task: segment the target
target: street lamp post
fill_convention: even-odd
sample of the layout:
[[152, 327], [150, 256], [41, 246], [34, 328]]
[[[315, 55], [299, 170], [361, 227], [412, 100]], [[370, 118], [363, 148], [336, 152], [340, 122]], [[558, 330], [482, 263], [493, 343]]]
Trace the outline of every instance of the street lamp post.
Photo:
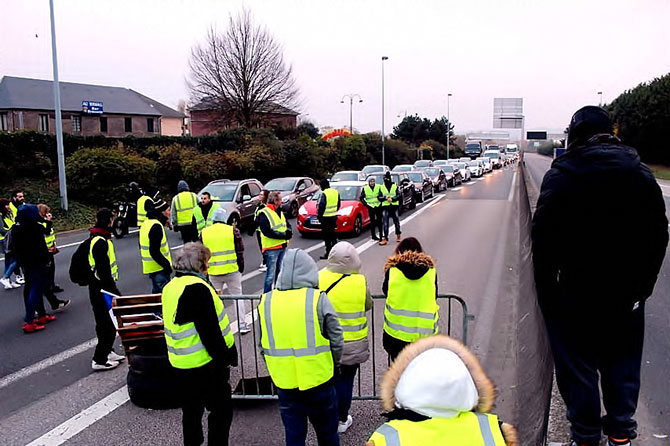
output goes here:
[[360, 95], [356, 93], [353, 93], [349, 94], [345, 94], [342, 98], [340, 102], [343, 103], [345, 98], [349, 98], [350, 106], [350, 132], [353, 136], [353, 102], [355, 98], [358, 98], [358, 102], [362, 104], [363, 101]]
[[449, 159], [450, 134], [450, 97], [453, 95], [450, 93], [448, 93], [447, 98], [447, 159]]
[[382, 84], [381, 82], [382, 90], [382, 124], [381, 128], [382, 150], [382, 165], [385, 165], [385, 144], [384, 115], [385, 111], [384, 100], [385, 100], [384, 95], [384, 61], [389, 59], [387, 56], [382, 56], [381, 61], [382, 59]]
[[59, 189], [62, 210], [68, 211], [68, 204], [66, 180], [64, 151], [62, 126], [61, 105], [57, 59], [57, 53], [54, 11], [53, 0], [49, 0], [50, 10], [51, 33], [52, 45], [52, 54], [54, 99], [56, 127], [57, 153], [59, 180]]
[[601, 108], [603, 103], [602, 99], [602, 96], [603, 92], [601, 91], [597, 92], [597, 93], [600, 97], [599, 101], [599, 105]]

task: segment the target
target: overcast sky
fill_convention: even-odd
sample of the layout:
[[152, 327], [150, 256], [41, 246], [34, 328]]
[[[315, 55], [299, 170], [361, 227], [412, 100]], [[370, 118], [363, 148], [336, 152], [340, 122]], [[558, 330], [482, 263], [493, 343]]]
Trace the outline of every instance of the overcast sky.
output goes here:
[[[381, 129], [381, 55], [390, 57], [385, 63], [386, 93], [386, 133], [390, 133], [405, 112], [431, 118], [447, 114], [446, 94], [451, 92], [450, 113], [457, 132], [492, 129], [493, 97], [523, 97], [527, 129], [564, 129], [572, 113], [583, 104], [598, 104], [598, 91], [602, 91], [606, 102], [638, 84], [670, 72], [670, 0], [451, 0], [251, 1], [195, 0], [55, 0], [60, 80], [128, 87], [173, 107], [190, 96], [185, 82], [191, 46], [203, 39], [210, 24], [225, 27], [228, 16], [248, 7], [257, 22], [265, 25], [284, 46], [286, 60], [292, 65], [303, 100], [302, 114], [318, 126], [348, 126], [348, 104], [339, 104], [345, 93], [360, 93], [364, 101], [354, 107], [354, 126], [363, 132]], [[0, 74], [52, 79], [48, 0], [0, 0]]]

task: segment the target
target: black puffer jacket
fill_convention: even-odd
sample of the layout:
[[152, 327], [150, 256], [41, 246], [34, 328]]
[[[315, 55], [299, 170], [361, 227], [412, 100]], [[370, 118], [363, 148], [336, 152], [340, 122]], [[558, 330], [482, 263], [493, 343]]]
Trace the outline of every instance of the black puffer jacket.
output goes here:
[[17, 223], [12, 229], [13, 235], [13, 251], [17, 258], [20, 266], [24, 268], [44, 267], [51, 261], [52, 257], [47, 248], [45, 240], [45, 228], [40, 223], [44, 221], [40, 215], [37, 206], [30, 204], [26, 204], [20, 208], [16, 219]]
[[567, 312], [601, 312], [631, 309], [634, 303], [648, 298], [652, 293], [664, 256], [668, 240], [668, 225], [662, 193], [649, 168], [641, 162], [637, 152], [610, 135], [596, 135], [581, 146], [572, 148], [555, 160], [544, 178], [532, 225], [533, 257], [538, 298], [543, 309], [561, 309]]

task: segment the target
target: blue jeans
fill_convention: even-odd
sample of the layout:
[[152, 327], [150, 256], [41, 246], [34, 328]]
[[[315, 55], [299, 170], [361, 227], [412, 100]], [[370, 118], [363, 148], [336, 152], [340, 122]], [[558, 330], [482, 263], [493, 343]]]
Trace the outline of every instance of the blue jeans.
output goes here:
[[24, 322], [28, 323], [32, 323], [35, 318], [35, 312], [36, 310], [39, 318], [46, 314], [43, 298], [44, 289], [49, 283], [48, 271], [46, 267], [41, 266], [35, 267], [24, 267], [24, 274], [25, 280], [24, 295], [25, 313]]
[[395, 232], [397, 236], [401, 235], [400, 223], [397, 211], [399, 207], [395, 206], [387, 206], [383, 208], [383, 233], [384, 237], [388, 242], [389, 228], [389, 220], [392, 218], [395, 226]]
[[16, 258], [11, 254], [6, 254], [5, 257], [5, 263], [4, 278], [8, 279], [11, 277], [12, 273], [14, 273], [18, 266], [18, 262]]
[[263, 253], [263, 255], [267, 268], [264, 285], [264, 293], [271, 291], [274, 283], [279, 274], [286, 249], [285, 247], [280, 249], [268, 250]]
[[300, 391], [296, 389], [288, 390], [278, 389], [279, 402], [281, 418], [285, 428], [286, 446], [305, 446], [308, 426], [306, 420], [310, 420], [316, 434], [319, 446], [339, 446], [337, 407], [337, 398], [335, 387], [331, 381], [315, 388], [304, 391]]
[[156, 294], [161, 293], [166, 284], [170, 281], [170, 273], [163, 270], [149, 274], [152, 284], [152, 293]]
[[335, 385], [338, 401], [339, 422], [346, 422], [349, 410], [351, 406], [355, 376], [359, 368], [359, 364], [352, 365], [341, 365], [339, 372], [335, 374]]

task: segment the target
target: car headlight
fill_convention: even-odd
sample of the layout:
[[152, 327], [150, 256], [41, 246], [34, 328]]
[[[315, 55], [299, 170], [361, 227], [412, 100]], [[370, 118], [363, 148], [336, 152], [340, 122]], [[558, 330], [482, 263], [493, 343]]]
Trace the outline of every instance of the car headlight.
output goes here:
[[337, 215], [342, 216], [349, 216], [353, 211], [353, 206], [347, 206], [338, 210]]
[[282, 203], [285, 203], [289, 201], [290, 199], [290, 197], [288, 196], [284, 196], [286, 197], [282, 197]]
[[299, 214], [304, 216], [308, 215], [308, 211], [306, 209], [304, 205], [300, 207], [298, 213], [299, 211]]

